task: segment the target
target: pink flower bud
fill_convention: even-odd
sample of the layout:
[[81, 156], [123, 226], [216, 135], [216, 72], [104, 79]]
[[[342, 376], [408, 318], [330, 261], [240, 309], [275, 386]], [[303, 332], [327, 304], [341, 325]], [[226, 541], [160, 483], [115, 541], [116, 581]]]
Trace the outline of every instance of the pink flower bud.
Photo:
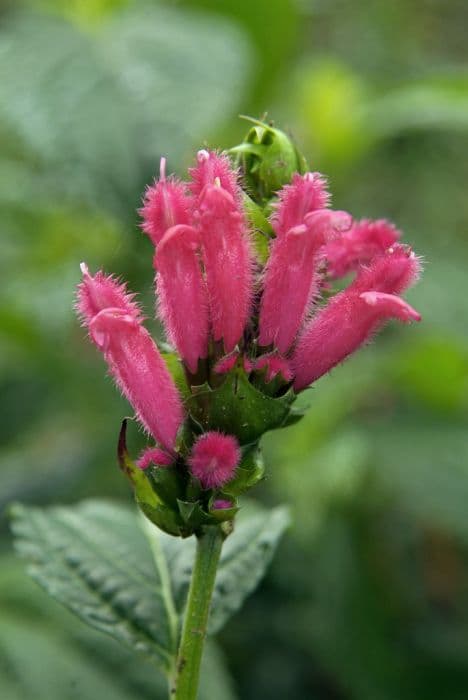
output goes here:
[[226, 499], [216, 499], [213, 503], [213, 510], [222, 510], [229, 509], [233, 507], [233, 502]]
[[215, 431], [211, 431], [202, 435], [195, 443], [188, 461], [191, 472], [200, 482], [203, 488], [207, 489], [220, 487], [227, 483], [233, 476], [236, 468], [240, 461], [240, 450], [238, 442], [234, 436], [223, 434]]
[[330, 277], [334, 279], [345, 276], [349, 272], [357, 268], [359, 264], [366, 263], [379, 254], [383, 252], [397, 242], [402, 234], [391, 223], [383, 219], [374, 221], [364, 219], [355, 223], [349, 231], [344, 232], [341, 236], [330, 242], [325, 247], [323, 253], [328, 262], [328, 270]]
[[396, 318], [405, 322], [412, 320], [420, 320], [419, 314], [396, 295], [403, 291], [416, 281], [420, 270], [420, 261], [409, 249], [401, 245], [396, 245], [372, 261], [368, 268], [361, 268], [354, 282], [346, 289], [335, 296], [310, 321], [299, 339], [292, 361], [292, 365], [295, 376], [294, 388], [298, 391], [303, 389], [342, 361], [372, 337], [372, 336], [388, 318]]
[[173, 457], [163, 450], [156, 447], [152, 447], [144, 450], [139, 457], [136, 463], [139, 468], [143, 470], [147, 469], [152, 464], [159, 467], [168, 466], [173, 463]]
[[[176, 435], [183, 419], [182, 404], [174, 383], [156, 346], [148, 333], [144, 328], [131, 295], [126, 294], [125, 288], [110, 277], [105, 277], [101, 272], [92, 277], [84, 267], [84, 278], [78, 289], [78, 309], [93, 341], [103, 353], [111, 373], [120, 389], [133, 406], [140, 422], [166, 450], [173, 451]], [[111, 298], [115, 306], [99, 308], [106, 301]]]
[[[223, 374], [227, 373], [233, 369], [237, 362], [240, 356], [240, 352], [232, 352], [231, 354], [221, 357], [215, 365], [213, 369], [215, 373], [219, 374]], [[243, 359], [243, 366], [244, 370], [248, 375], [252, 370], [253, 366], [251, 361], [248, 357], [244, 356]]]
[[174, 344], [191, 373], [196, 373], [199, 358], [206, 358], [208, 350], [209, 328], [207, 293], [206, 284], [201, 271], [199, 255], [199, 234], [194, 228], [186, 225], [176, 225], [166, 231], [156, 250], [154, 264], [157, 271], [156, 283], [159, 301], [159, 313], [162, 319], [170, 341]]
[[228, 156], [213, 151], [201, 150], [197, 154], [197, 166], [188, 170], [192, 180], [190, 188], [194, 196], [199, 197], [206, 185], [213, 185], [217, 183], [235, 199], [240, 198], [240, 189], [238, 183], [238, 172], [233, 168]]
[[279, 374], [288, 383], [293, 377], [289, 362], [287, 360], [276, 353], [270, 353], [260, 357], [255, 361], [254, 370], [261, 370], [266, 367], [266, 373], [265, 377], [268, 384], [272, 380]]
[[197, 203], [199, 219], [199, 229], [201, 234], [204, 266], [208, 291], [208, 301], [212, 333], [215, 341], [224, 341], [224, 348], [227, 353], [231, 352], [242, 337], [250, 310], [253, 280], [253, 266], [251, 248], [245, 219], [235, 179], [235, 173], [227, 167], [225, 157], [208, 154], [191, 173], [194, 178], [194, 192], [198, 191], [200, 183], [204, 182], [215, 173], [221, 173], [215, 177], [214, 183], [206, 182], [198, 197]]
[[76, 309], [78, 314], [82, 321], [83, 325], [87, 327], [93, 318], [102, 310], [109, 307], [120, 308], [128, 315], [141, 320], [141, 310], [138, 304], [134, 300], [136, 295], [127, 292], [125, 284], [120, 282], [114, 277], [110, 275], [106, 276], [102, 271], [98, 271], [93, 278], [90, 275], [87, 265], [83, 262], [80, 267], [83, 276], [83, 280], [78, 286]]
[[266, 266], [264, 282], [264, 290], [261, 301], [259, 323], [259, 344], [266, 347], [273, 344], [282, 354], [286, 354], [293, 342], [303, 322], [311, 303], [318, 292], [317, 256], [326, 241], [338, 232], [351, 226], [351, 218], [348, 213], [323, 209], [306, 214], [303, 223], [294, 227], [272, 242], [270, 256]]
[[278, 237], [286, 234], [290, 229], [302, 224], [305, 217], [310, 212], [326, 208], [329, 204], [330, 196], [326, 188], [326, 179], [319, 173], [308, 173], [302, 175], [294, 174], [290, 185], [284, 186], [278, 193], [279, 200], [275, 205], [275, 211], [271, 218], [272, 225]]
[[144, 198], [144, 206], [138, 211], [143, 218], [142, 227], [143, 231], [149, 236], [155, 246], [158, 244], [168, 229], [179, 224], [190, 224], [192, 199], [187, 193], [187, 185], [173, 177], [166, 179], [165, 172], [165, 159], [161, 157], [160, 179], [146, 190]]

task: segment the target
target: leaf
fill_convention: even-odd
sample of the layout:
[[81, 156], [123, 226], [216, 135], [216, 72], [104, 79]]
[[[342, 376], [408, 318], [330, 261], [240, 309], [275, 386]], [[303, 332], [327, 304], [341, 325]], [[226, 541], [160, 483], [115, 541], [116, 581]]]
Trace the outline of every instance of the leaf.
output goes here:
[[199, 390], [187, 403], [193, 418], [201, 424], [205, 430], [214, 429], [236, 435], [242, 445], [252, 443], [259, 439], [266, 431], [283, 425], [289, 414], [291, 405], [295, 398], [292, 391], [279, 398], [268, 397], [253, 386], [242, 369], [236, 368], [228, 374], [224, 382], [219, 388], [212, 390], [208, 384], [203, 385]]
[[[167, 696], [167, 682], [163, 675], [143, 658], [137, 658], [128, 650], [109, 637], [102, 634], [81, 623], [54, 601], [47, 598], [39, 588], [25, 576], [19, 563], [7, 555], [0, 558], [0, 663], [0, 697], [7, 700], [95, 700], [104, 696], [116, 700], [164, 700]], [[226, 669], [223, 657], [215, 643], [211, 642], [206, 647], [202, 665], [200, 688], [200, 700], [233, 700], [232, 682]]]
[[[185, 540], [168, 536], [142, 517], [148, 542], [138, 526], [138, 516], [124, 507], [97, 501], [85, 501], [75, 506], [40, 509], [16, 505], [11, 509], [17, 551], [29, 561], [28, 572], [44, 589], [87, 623], [154, 661], [163, 670], [168, 671], [176, 645], [176, 638], [184, 606], [193, 563], [195, 544], [194, 538]], [[239, 514], [233, 534], [228, 537], [224, 545], [213, 597], [209, 632], [216, 633], [258, 584], [265, 572], [280, 538], [289, 522], [287, 511], [282, 507], [268, 511], [263, 508], [249, 505]]]
[[86, 501], [73, 507], [55, 507], [47, 509], [29, 508], [17, 505], [12, 508], [13, 526], [18, 552], [29, 560], [28, 572], [43, 588], [90, 625], [112, 636], [119, 641], [148, 656], [161, 668], [168, 669], [175, 650], [177, 622], [167, 598], [167, 593], [160, 570], [154, 570], [148, 545], [142, 536], [134, 512], [104, 502]]

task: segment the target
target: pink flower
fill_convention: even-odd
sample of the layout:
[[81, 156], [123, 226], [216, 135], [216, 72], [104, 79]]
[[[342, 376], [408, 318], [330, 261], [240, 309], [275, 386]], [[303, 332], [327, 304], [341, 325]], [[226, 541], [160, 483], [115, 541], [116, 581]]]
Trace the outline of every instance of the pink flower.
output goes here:
[[333, 279], [345, 276], [349, 272], [356, 269], [359, 264], [366, 263], [378, 254], [383, 252], [397, 242], [401, 234], [392, 223], [382, 219], [374, 221], [364, 219], [355, 223], [350, 230], [343, 232], [341, 236], [330, 242], [325, 247], [323, 253], [328, 262], [328, 275]]
[[148, 233], [156, 247], [154, 266], [156, 270], [156, 287], [159, 301], [158, 311], [164, 325], [168, 338], [175, 347], [190, 371], [196, 374], [199, 358], [206, 358], [208, 349], [209, 331], [207, 289], [200, 265], [200, 236], [191, 224], [193, 219], [192, 213], [193, 201], [187, 193], [187, 185], [173, 178], [165, 179], [165, 158], [161, 159], [160, 180], [147, 190], [145, 197], [145, 205], [140, 211], [143, 217], [142, 229]]
[[285, 235], [290, 229], [302, 224], [308, 213], [328, 207], [330, 196], [326, 188], [326, 179], [319, 173], [309, 172], [303, 175], [294, 174], [291, 183], [283, 187], [278, 194], [278, 201], [274, 207], [274, 212], [270, 219], [275, 232], [278, 237]]
[[159, 467], [169, 466], [173, 461], [173, 457], [163, 450], [156, 447], [151, 447], [144, 450], [140, 455], [136, 463], [138, 467], [143, 470], [147, 469], [152, 464]]
[[166, 162], [165, 158], [161, 158], [160, 169], [160, 179], [146, 190], [144, 198], [144, 206], [138, 211], [142, 217], [142, 229], [150, 238], [156, 247], [168, 229], [178, 224], [189, 224], [192, 200], [188, 193], [186, 184], [173, 177], [166, 179], [165, 170]]
[[220, 510], [229, 509], [233, 507], [233, 502], [225, 499], [216, 499], [213, 503], [213, 509], [216, 510]]
[[201, 150], [198, 157], [198, 166], [190, 171], [193, 179], [193, 190], [198, 196], [197, 201], [198, 225], [201, 236], [204, 266], [208, 291], [208, 302], [213, 340], [224, 341], [224, 348], [227, 353], [231, 352], [241, 339], [250, 311], [253, 281], [253, 267], [251, 247], [241, 200], [240, 189], [237, 184], [235, 171], [229, 168], [225, 157]]
[[199, 237], [195, 228], [185, 225], [177, 225], [167, 230], [157, 247], [154, 262], [157, 272], [156, 283], [159, 301], [159, 314], [162, 319], [169, 339], [174, 345], [190, 371], [196, 373], [199, 358], [206, 358], [208, 350], [209, 328], [207, 294], [206, 285], [201, 272], [199, 256]]
[[210, 431], [200, 436], [193, 446], [188, 462], [190, 470], [194, 477], [198, 479], [203, 488], [207, 489], [220, 487], [227, 483], [233, 476], [236, 468], [240, 461], [240, 452], [239, 445], [235, 437], [214, 431]]
[[318, 254], [325, 242], [342, 230], [351, 227], [351, 216], [344, 212], [321, 209], [305, 214], [302, 223], [284, 232], [272, 243], [270, 256], [266, 266], [263, 295], [261, 300], [259, 324], [259, 345], [264, 346], [272, 345], [284, 354], [289, 350], [303, 322], [311, 303], [318, 292], [319, 280], [317, 272]]
[[93, 277], [89, 274], [87, 267], [83, 264], [83, 280], [78, 289], [77, 308], [92, 340], [102, 352], [108, 364], [110, 371], [121, 391], [133, 406], [139, 420], [160, 444], [169, 451], [173, 451], [177, 433], [183, 419], [182, 404], [177, 390], [162, 358], [155, 344], [142, 324], [139, 309], [133, 300], [133, 296], [126, 293], [125, 287], [111, 277], [99, 272]]
[[295, 376], [294, 387], [297, 391], [303, 389], [343, 360], [371, 338], [373, 334], [390, 318], [396, 318], [404, 322], [412, 320], [420, 321], [420, 315], [408, 304], [397, 296], [415, 282], [420, 272], [420, 262], [411, 250], [401, 245], [395, 246], [374, 259], [367, 268], [361, 268], [354, 282], [346, 289], [335, 296], [310, 320], [300, 338], [292, 359], [292, 365]]

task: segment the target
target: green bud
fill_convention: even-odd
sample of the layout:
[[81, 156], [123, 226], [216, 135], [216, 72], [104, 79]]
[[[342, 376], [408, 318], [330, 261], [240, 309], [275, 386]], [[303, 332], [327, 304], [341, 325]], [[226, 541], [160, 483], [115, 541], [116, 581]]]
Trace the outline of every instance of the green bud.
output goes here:
[[247, 117], [254, 125], [247, 134], [243, 143], [231, 149], [230, 153], [236, 156], [238, 165], [243, 172], [246, 188], [253, 199], [263, 206], [277, 191], [290, 182], [293, 174], [297, 172], [303, 174], [308, 170], [306, 161], [290, 137], [285, 133], [269, 124]]

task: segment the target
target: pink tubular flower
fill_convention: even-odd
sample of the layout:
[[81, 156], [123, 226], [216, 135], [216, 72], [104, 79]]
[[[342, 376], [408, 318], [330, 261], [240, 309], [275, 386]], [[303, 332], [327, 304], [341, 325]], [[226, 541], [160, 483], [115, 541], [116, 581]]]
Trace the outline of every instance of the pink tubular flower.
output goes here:
[[198, 166], [190, 171], [194, 180], [193, 191], [199, 194], [197, 202], [204, 266], [208, 291], [208, 301], [212, 333], [215, 341], [224, 341], [224, 348], [227, 353], [231, 352], [242, 337], [250, 310], [253, 281], [253, 268], [251, 248], [245, 219], [240, 199], [240, 193], [236, 181], [235, 171], [228, 168], [225, 157], [203, 151], [198, 155]]
[[290, 185], [284, 186], [278, 194], [278, 201], [275, 205], [275, 210], [270, 219], [275, 232], [278, 237], [284, 235], [291, 229], [303, 223], [304, 219], [308, 213], [328, 207], [330, 196], [326, 188], [326, 179], [319, 173], [308, 173], [302, 175], [294, 174]]
[[188, 461], [191, 472], [200, 482], [203, 488], [207, 489], [220, 487], [227, 483], [233, 476], [236, 468], [240, 461], [240, 451], [238, 443], [235, 437], [214, 431], [210, 431], [200, 436], [194, 445]]
[[174, 344], [191, 373], [197, 372], [198, 359], [207, 357], [209, 330], [207, 296], [206, 285], [201, 272], [198, 248], [198, 234], [192, 227], [185, 225], [177, 225], [167, 230], [157, 248], [154, 263], [158, 271], [156, 281], [159, 300], [159, 313], [163, 321], [170, 341]]
[[147, 469], [152, 464], [159, 467], [169, 466], [173, 462], [173, 458], [168, 453], [161, 449], [156, 447], [152, 447], [144, 450], [139, 457], [136, 463], [139, 468], [143, 470]]
[[317, 256], [326, 241], [338, 232], [351, 227], [351, 216], [344, 212], [322, 209], [307, 213], [302, 223], [289, 230], [273, 241], [264, 279], [264, 290], [261, 301], [259, 323], [259, 344], [266, 347], [272, 345], [285, 355], [295, 339], [313, 299], [318, 293]]
[[77, 308], [92, 340], [103, 353], [111, 373], [122, 392], [135, 409], [138, 419], [162, 446], [171, 452], [174, 448], [175, 439], [183, 418], [182, 405], [176, 387], [156, 346], [141, 322], [140, 312], [131, 295], [127, 294], [124, 287], [111, 277], [99, 272], [92, 278], [85, 265], [82, 265], [83, 280], [78, 289]]
[[192, 198], [187, 195], [187, 185], [173, 178], [165, 179], [165, 159], [161, 159], [160, 180], [152, 187], [147, 190], [144, 206], [140, 212], [143, 217], [143, 228], [156, 246], [154, 265], [156, 269], [156, 287], [159, 301], [158, 310], [169, 338], [192, 373], [197, 372], [198, 360], [207, 356], [209, 331], [207, 291], [200, 264], [200, 235], [190, 224], [192, 220]]
[[367, 268], [361, 268], [354, 282], [346, 289], [335, 296], [309, 322], [299, 340], [292, 359], [292, 365], [295, 376], [294, 387], [298, 392], [327, 372], [355, 351], [372, 336], [375, 331], [389, 318], [395, 318], [405, 322], [412, 320], [419, 321], [421, 316], [408, 304], [397, 296], [417, 280], [420, 269], [420, 261], [406, 246], [396, 245], [374, 259]]
[[189, 224], [192, 200], [187, 193], [187, 185], [173, 177], [166, 179], [165, 172], [166, 159], [161, 157], [160, 172], [160, 180], [146, 189], [143, 207], [138, 211], [142, 217], [142, 229], [150, 238], [155, 246], [159, 243], [167, 230], [176, 224]]
[[328, 262], [328, 275], [333, 279], [345, 276], [348, 272], [357, 269], [358, 265], [369, 262], [373, 257], [383, 252], [397, 242], [402, 234], [389, 222], [383, 219], [373, 221], [364, 219], [353, 224], [351, 229], [345, 232], [340, 236], [326, 245], [323, 252]]

